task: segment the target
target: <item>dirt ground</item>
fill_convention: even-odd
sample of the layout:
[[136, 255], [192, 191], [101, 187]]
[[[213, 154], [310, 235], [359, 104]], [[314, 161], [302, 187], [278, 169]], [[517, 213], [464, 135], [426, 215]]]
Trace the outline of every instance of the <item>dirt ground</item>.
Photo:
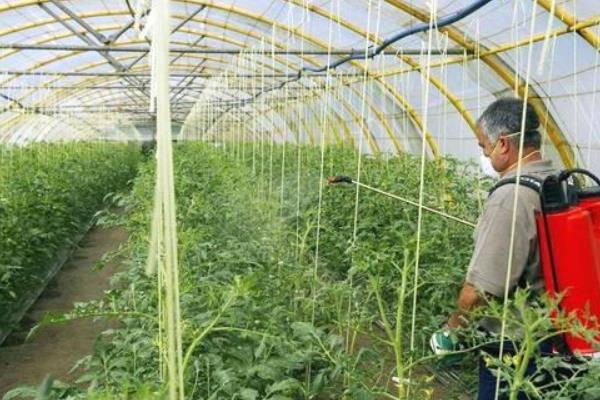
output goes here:
[[109, 288], [110, 277], [114, 274], [118, 261], [112, 261], [100, 270], [93, 268], [106, 252], [116, 249], [127, 240], [126, 231], [120, 227], [106, 229], [94, 227], [83, 239], [79, 248], [73, 254], [71, 258], [50, 284], [22, 321], [21, 326], [8, 337], [0, 349], [0, 398], [9, 390], [17, 386], [25, 384], [38, 386], [49, 375], [63, 381], [73, 381], [76, 377], [67, 373], [78, 360], [91, 353], [96, 338], [100, 332], [111, 327], [114, 322], [84, 320], [72, 321], [66, 324], [50, 326], [41, 330], [25, 344], [24, 339], [30, 329], [49, 312], [57, 313], [69, 311], [75, 302], [81, 302], [102, 298], [104, 290]]

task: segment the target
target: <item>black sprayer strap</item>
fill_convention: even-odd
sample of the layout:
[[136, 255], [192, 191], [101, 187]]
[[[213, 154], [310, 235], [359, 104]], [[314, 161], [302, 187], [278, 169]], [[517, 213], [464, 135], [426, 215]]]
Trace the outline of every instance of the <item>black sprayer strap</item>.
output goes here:
[[[521, 175], [519, 181], [520, 185], [531, 189], [535, 191], [540, 195], [543, 185], [544, 181], [540, 178], [534, 176], [526, 175]], [[489, 192], [488, 197], [495, 191], [501, 187], [510, 184], [517, 184], [517, 177], [511, 177], [499, 181], [493, 186]]]
[[[521, 175], [519, 181], [518, 181], [520, 185], [531, 189], [535, 191], [540, 196], [543, 185], [543, 180], [539, 178], [533, 176], [527, 175]], [[501, 180], [495, 184], [489, 192], [488, 197], [495, 191], [501, 187], [510, 184], [517, 184], [517, 177], [512, 177]], [[523, 273], [516, 287], [525, 288], [526, 286], [526, 278], [525, 273]]]

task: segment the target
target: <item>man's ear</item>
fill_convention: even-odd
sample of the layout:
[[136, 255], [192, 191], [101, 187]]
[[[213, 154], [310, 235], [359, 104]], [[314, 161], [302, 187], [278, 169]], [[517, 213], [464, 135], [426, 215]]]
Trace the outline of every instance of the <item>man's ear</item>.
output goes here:
[[500, 154], [506, 154], [510, 151], [511, 147], [511, 142], [510, 138], [501, 137], [500, 139], [499, 137], [499, 150]]

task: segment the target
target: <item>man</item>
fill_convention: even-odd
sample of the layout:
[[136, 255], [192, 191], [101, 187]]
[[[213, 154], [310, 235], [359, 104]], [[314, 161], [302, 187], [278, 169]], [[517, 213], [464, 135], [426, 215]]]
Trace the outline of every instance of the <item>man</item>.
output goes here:
[[[499, 187], [488, 197], [474, 233], [475, 246], [466, 277], [458, 298], [458, 310], [450, 315], [447, 326], [451, 329], [467, 326], [469, 313], [478, 307], [485, 305], [489, 298], [504, 299], [506, 293], [511, 294], [517, 286], [528, 286], [534, 293], [542, 291], [544, 286], [539, 260], [535, 219], [535, 211], [540, 209], [539, 195], [533, 190], [521, 186], [518, 193], [512, 262], [509, 274], [509, 253], [514, 207], [514, 192], [517, 185], [510, 184]], [[518, 163], [521, 163], [521, 175], [530, 175], [542, 178], [557, 172], [550, 161], [543, 160], [540, 153], [541, 137], [539, 130], [539, 119], [532, 107], [527, 105], [524, 119], [525, 125], [522, 130], [524, 101], [513, 98], [503, 98], [494, 102], [483, 112], [477, 124], [479, 146], [482, 150], [482, 169], [497, 173], [497, 178], [503, 179], [516, 176]], [[479, 381], [478, 400], [496, 399], [496, 378], [479, 357]], [[478, 328], [491, 333], [500, 333], [501, 321], [494, 319], [483, 319], [476, 322]], [[518, 158], [522, 131], [524, 135], [522, 157]], [[432, 338], [432, 346], [436, 351], [436, 334]], [[508, 289], [506, 286], [508, 272]]]

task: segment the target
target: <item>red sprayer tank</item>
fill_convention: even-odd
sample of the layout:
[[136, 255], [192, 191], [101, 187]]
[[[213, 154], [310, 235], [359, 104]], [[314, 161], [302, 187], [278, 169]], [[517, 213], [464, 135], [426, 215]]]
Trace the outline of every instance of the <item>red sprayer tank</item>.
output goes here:
[[[574, 172], [583, 173], [579, 170], [565, 172], [553, 179], [547, 179], [543, 185], [541, 196], [543, 210], [536, 215], [541, 265], [547, 291], [553, 296], [560, 292], [563, 296], [559, 304], [560, 312], [576, 317], [586, 327], [598, 330], [600, 319], [600, 187], [581, 189], [575, 189], [566, 185], [566, 179]], [[562, 334], [567, 351], [584, 355], [592, 355], [600, 350], [591, 343], [571, 333]], [[586, 171], [586, 175], [592, 175]]]

